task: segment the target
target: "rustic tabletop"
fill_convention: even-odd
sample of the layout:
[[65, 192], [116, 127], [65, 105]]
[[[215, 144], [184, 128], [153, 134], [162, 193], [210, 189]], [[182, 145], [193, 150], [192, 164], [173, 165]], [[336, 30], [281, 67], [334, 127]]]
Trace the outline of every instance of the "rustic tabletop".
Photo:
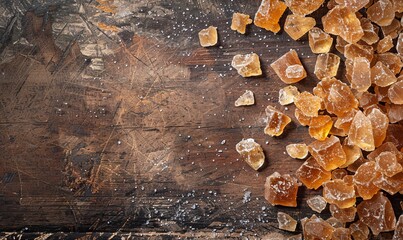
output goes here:
[[[34, 0], [8, 1], [0, 2], [0, 231], [0, 237], [61, 238], [100, 237], [104, 238], [151, 237], [173, 238], [184, 237], [215, 238], [248, 236], [269, 238], [277, 233], [287, 236], [302, 232], [299, 225], [296, 233], [288, 233], [278, 229], [277, 212], [284, 211], [299, 220], [314, 213], [307, 205], [305, 199], [322, 192], [303, 189], [298, 190], [298, 208], [271, 207], [263, 197], [265, 178], [275, 171], [293, 174], [302, 162], [285, 155], [285, 146], [290, 143], [311, 142], [307, 129], [296, 123], [293, 105], [286, 108], [278, 104], [278, 90], [285, 86], [268, 65], [292, 48], [296, 50], [309, 76], [295, 85], [298, 89], [311, 91], [318, 81], [313, 73], [316, 57], [309, 48], [306, 36], [296, 42], [281, 30], [277, 35], [250, 24], [245, 36], [229, 29], [233, 11], [254, 15], [261, 1], [221, 0], [192, 0], [174, 1], [152, 0], [117, 0], [113, 1], [73, 0], [42, 1]], [[258, 172], [245, 165], [235, 150], [235, 143], [250, 136], [261, 144], [267, 156], [268, 166]], [[263, 134], [265, 107], [270, 104], [287, 113], [294, 120], [281, 137], [273, 138]], [[244, 79], [230, 65], [233, 56], [251, 52], [259, 53], [264, 76]], [[198, 31], [210, 25], [218, 27], [219, 46], [206, 48], [200, 47], [197, 36]], [[233, 103], [246, 89], [255, 92], [255, 106], [236, 108]], [[324, 6], [312, 15], [321, 27], [320, 19], [328, 9]], [[396, 195], [392, 202], [396, 210], [403, 199], [401, 195]], [[379, 239], [389, 239], [391, 233], [380, 234]], [[331, 216], [327, 208], [321, 216], [325, 218]], [[339, 77], [343, 76], [343, 68], [340, 68]], [[282, 26], [288, 10], [281, 20]]]

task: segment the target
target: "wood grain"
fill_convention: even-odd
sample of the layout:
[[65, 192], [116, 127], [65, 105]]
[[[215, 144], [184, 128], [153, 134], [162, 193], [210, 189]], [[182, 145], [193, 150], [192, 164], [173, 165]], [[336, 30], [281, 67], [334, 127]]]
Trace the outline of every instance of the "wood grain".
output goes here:
[[[273, 233], [290, 234], [278, 229], [276, 218], [277, 211], [284, 211], [298, 219], [314, 214], [305, 203], [306, 198], [322, 191], [299, 190], [297, 208], [272, 207], [263, 199], [263, 185], [266, 177], [273, 172], [292, 173], [303, 163], [285, 155], [285, 146], [290, 143], [311, 142], [306, 129], [295, 122], [292, 105], [286, 109], [278, 104], [278, 90], [285, 86], [268, 66], [291, 48], [296, 49], [308, 73], [308, 77], [295, 85], [302, 91], [309, 90], [318, 83], [313, 73], [316, 56], [310, 52], [306, 37], [294, 42], [283, 31], [276, 35], [253, 26], [249, 27], [247, 35], [241, 36], [229, 28], [232, 13], [237, 10], [253, 16], [260, 1], [222, 1], [216, 0], [168, 1], [114, 1], [119, 13], [113, 15], [100, 11], [96, 1], [77, 0], [73, 3], [33, 3], [27, 0], [25, 5], [6, 1], [0, 7], [5, 10], [0, 32], [10, 34], [1, 41], [0, 82], [0, 220], [1, 237], [54, 238], [146, 238], [159, 236], [163, 238], [217, 238], [247, 236], [263, 237]], [[254, 137], [262, 146], [267, 156], [268, 164], [261, 172], [255, 172], [239, 159], [234, 147], [240, 139]], [[274, 105], [288, 114], [294, 121], [280, 138], [272, 138], [264, 135], [264, 109], [269, 104]], [[264, 76], [247, 79], [242, 78], [229, 65], [234, 54], [252, 52], [260, 54]], [[208, 25], [218, 26], [220, 42], [218, 47], [202, 48], [198, 45], [197, 32]], [[242, 108], [234, 108], [234, 102], [247, 88], [255, 93], [256, 105]], [[97, 26], [101, 22], [119, 27], [120, 33], [105, 31]], [[394, 209], [400, 209], [401, 194], [393, 198]], [[326, 9], [322, 8], [314, 14], [318, 24]], [[246, 191], [251, 191], [251, 200], [246, 202], [243, 198]], [[391, 233], [380, 235], [380, 239], [387, 239]], [[321, 216], [325, 218], [330, 216], [326, 209]]]

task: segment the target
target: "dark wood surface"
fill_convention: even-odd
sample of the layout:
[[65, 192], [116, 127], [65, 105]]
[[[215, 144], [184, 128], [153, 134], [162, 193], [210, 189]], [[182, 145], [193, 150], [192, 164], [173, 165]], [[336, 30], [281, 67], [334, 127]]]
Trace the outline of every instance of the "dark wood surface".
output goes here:
[[[305, 203], [306, 198], [322, 192], [299, 189], [297, 208], [272, 207], [263, 198], [263, 185], [266, 177], [275, 171], [292, 174], [303, 163], [285, 155], [285, 146], [290, 143], [311, 142], [306, 128], [296, 124], [293, 114], [294, 106], [284, 108], [278, 104], [278, 90], [285, 86], [268, 65], [292, 48], [296, 49], [308, 73], [308, 77], [295, 85], [301, 90], [310, 90], [318, 81], [313, 74], [316, 57], [310, 50], [306, 36], [299, 41], [293, 41], [282, 31], [276, 35], [251, 25], [245, 37], [229, 29], [232, 13], [238, 11], [254, 16], [260, 1], [223, 1], [219, 0], [165, 1], [160, 0], [138, 1], [114, 1], [118, 11], [114, 15], [97, 10], [98, 2], [89, 0], [63, 1], [1, 1], [0, 50], [0, 202], [0, 236], [17, 237], [83, 238], [154, 237], [170, 238], [187, 237], [214, 238], [247, 236], [262, 237], [275, 233], [293, 235], [278, 229], [276, 215], [278, 211], [286, 212], [298, 220], [314, 213]], [[257, 173], [240, 160], [234, 145], [243, 138], [255, 138], [266, 152], [268, 166]], [[269, 103], [286, 112], [294, 121], [281, 137], [273, 138], [264, 135], [264, 109]], [[233, 55], [253, 51], [260, 55], [264, 76], [246, 79], [240, 77], [230, 65]], [[198, 45], [197, 31], [210, 25], [218, 26], [219, 47], [203, 48]], [[234, 102], [247, 88], [255, 93], [256, 106], [234, 108]], [[119, 27], [119, 32], [105, 31], [98, 26], [100, 22]], [[322, 8], [313, 15], [321, 27], [320, 18], [327, 9]], [[392, 199], [397, 210], [402, 197], [398, 195]], [[244, 194], [251, 192], [250, 201], [244, 201]], [[321, 215], [324, 219], [330, 215], [326, 209]], [[383, 234], [380, 239], [388, 239], [392, 234]]]

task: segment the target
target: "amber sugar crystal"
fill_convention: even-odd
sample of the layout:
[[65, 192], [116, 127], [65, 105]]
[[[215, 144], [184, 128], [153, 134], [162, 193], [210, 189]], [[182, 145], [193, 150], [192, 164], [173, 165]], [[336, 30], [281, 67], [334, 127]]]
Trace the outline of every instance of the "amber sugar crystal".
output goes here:
[[279, 103], [282, 105], [286, 105], [290, 104], [294, 102], [294, 97], [298, 95], [299, 93], [298, 89], [294, 86], [287, 86], [279, 90]]
[[375, 236], [381, 232], [385, 232], [394, 230], [396, 225], [396, 218], [391, 204], [388, 198], [384, 196], [381, 191], [372, 198], [368, 200], [365, 200], [357, 206], [357, 212], [359, 217], [361, 221], [369, 227]]
[[374, 56], [374, 50], [372, 46], [363, 45], [357, 44], [347, 44], [344, 49], [344, 54], [347, 59], [353, 59], [359, 57], [364, 57], [368, 59], [371, 62]]
[[330, 171], [342, 165], [346, 162], [346, 156], [344, 152], [341, 144], [339, 138], [334, 136], [331, 136], [322, 141], [317, 140], [308, 145], [309, 151], [314, 158], [321, 167], [328, 171]]
[[395, 230], [392, 240], [399, 240], [403, 239], [403, 213], [399, 218], [396, 224]]
[[299, 110], [306, 116], [311, 117], [316, 117], [318, 116], [318, 112], [321, 108], [321, 100], [319, 97], [315, 96], [310, 93], [305, 91], [294, 97], [294, 103]]
[[388, 86], [396, 82], [397, 80], [394, 73], [386, 66], [381, 62], [379, 60], [371, 69], [371, 77], [372, 83], [376, 84], [377, 86], [384, 87]]
[[321, 196], [319, 194], [308, 199], [307, 202], [308, 205], [312, 210], [317, 212], [320, 213], [326, 208], [327, 204], [326, 200]]
[[356, 12], [367, 5], [369, 2], [369, 0], [335, 0], [336, 3], [342, 6], [346, 6], [353, 10], [355, 12]]
[[303, 143], [304, 144], [290, 144], [286, 146], [286, 151], [290, 157], [299, 159], [303, 159], [307, 157], [308, 153], [308, 149], [307, 145]]
[[337, 205], [340, 208], [348, 208], [354, 206], [356, 199], [354, 185], [350, 185], [345, 182], [341, 179], [336, 179], [324, 183], [323, 186], [323, 196], [324, 198], [328, 203]]
[[403, 103], [403, 80], [400, 81], [395, 83], [390, 86], [388, 90], [388, 97], [389, 99], [392, 103], [402, 105]]
[[280, 229], [293, 232], [296, 230], [297, 222], [296, 220], [289, 215], [283, 212], [278, 212], [277, 215], [277, 220], [279, 224], [279, 229]]
[[385, 52], [387, 53], [381, 53], [376, 55], [376, 59], [380, 62], [381, 62], [389, 69], [395, 74], [399, 74], [403, 66], [403, 63], [400, 56], [396, 54], [389, 52]]
[[246, 106], [253, 105], [255, 102], [254, 95], [252, 91], [248, 90], [246, 90], [245, 93], [240, 96], [235, 102], [235, 106], [237, 107], [242, 106]]
[[381, 174], [377, 171], [375, 169], [375, 162], [370, 161], [372, 162], [367, 162], [362, 164], [357, 170], [353, 178], [353, 182], [358, 192], [359, 196], [363, 198], [364, 200], [369, 199], [370, 199], [381, 189], [374, 185], [374, 180], [378, 179], [379, 178]]
[[326, 115], [320, 115], [316, 117], [312, 117], [309, 124], [309, 132], [310, 136], [318, 140], [325, 140], [329, 133], [333, 125], [333, 122], [330, 116]]
[[266, 110], [265, 110], [267, 118], [267, 124], [264, 130], [264, 133], [271, 136], [280, 136], [283, 132], [285, 127], [291, 122], [291, 118], [289, 117], [272, 106], [267, 106]]
[[357, 209], [354, 207], [345, 208], [341, 208], [334, 204], [330, 204], [329, 208], [331, 215], [340, 221], [345, 223], [346, 222], [352, 222], [354, 221]]
[[319, 239], [326, 240], [330, 240], [332, 239], [332, 235], [334, 231], [334, 227], [333, 227], [327, 222], [322, 219], [317, 217], [314, 214], [311, 218], [306, 220], [303, 224], [303, 233], [304, 239], [311, 240]]
[[377, 179], [374, 179], [373, 184], [377, 187], [383, 190], [392, 195], [396, 194], [397, 192], [401, 192], [403, 189], [403, 172], [400, 172], [391, 177], [381, 174], [383, 175], [377, 175]]
[[296, 207], [297, 205], [296, 199], [299, 185], [296, 178], [291, 176], [288, 174], [284, 174], [282, 175], [275, 171], [273, 174], [266, 178], [264, 195], [266, 200], [272, 205], [279, 205], [291, 207]]
[[209, 26], [208, 28], [202, 30], [198, 33], [200, 44], [202, 47], [206, 47], [213, 46], [217, 44], [218, 40], [217, 28], [213, 26]]
[[351, 240], [351, 233], [350, 229], [341, 227], [337, 228], [335, 228], [334, 232], [332, 234], [332, 240]]
[[396, 123], [403, 120], [403, 105], [391, 104], [386, 104], [387, 116], [388, 114], [389, 122], [392, 123]]
[[354, 117], [354, 118], [350, 127], [348, 135], [350, 144], [353, 144], [361, 148], [362, 150], [367, 151], [372, 151], [375, 149], [374, 136], [372, 127], [371, 120], [360, 111], [358, 111]]
[[392, 37], [392, 39], [395, 39], [399, 34], [402, 28], [402, 26], [399, 20], [395, 19], [393, 19], [390, 25], [385, 26], [381, 26], [381, 29], [384, 36], [388, 36], [388, 35]]
[[240, 13], [233, 13], [232, 21], [231, 25], [231, 29], [238, 32], [242, 34], [245, 34], [247, 25], [251, 24], [252, 22], [252, 20], [249, 15]]
[[402, 56], [403, 54], [403, 33], [400, 33], [397, 41], [396, 49], [398, 53]]
[[236, 147], [237, 152], [239, 153], [245, 162], [255, 170], [257, 170], [261, 168], [264, 164], [265, 160], [265, 156], [263, 150], [259, 144], [255, 142], [255, 140], [251, 138], [247, 139], [244, 139], [237, 144]]
[[255, 15], [254, 24], [259, 27], [263, 28], [274, 33], [277, 33], [280, 29], [279, 21], [280, 19], [287, 7], [284, 2], [277, 0], [262, 0], [262, 1]]
[[[349, 145], [345, 143], [342, 146], [344, 153], [345, 151], [346, 157], [346, 163], [339, 167], [344, 168], [349, 166], [352, 164], [362, 156], [362, 152], [360, 148], [357, 146], [353, 145]], [[347, 141], [348, 143], [348, 138]]]
[[319, 28], [315, 27], [313, 27], [309, 32], [308, 34], [309, 44], [310, 47], [312, 52], [317, 54], [322, 53], [328, 53], [332, 47], [333, 39], [331, 36]]
[[231, 64], [237, 71], [242, 77], [247, 77], [258, 76], [262, 75], [262, 72], [260, 67], [260, 63], [259, 56], [255, 53], [249, 53], [251, 54], [246, 54], [244, 55], [238, 54], [234, 56]]
[[311, 118], [312, 117], [309, 117], [303, 114], [302, 110], [301, 110], [297, 108], [295, 108], [295, 110], [294, 114], [299, 123], [303, 126], [305, 126], [309, 125]]
[[[295, 50], [291, 50], [285, 54], [270, 65], [278, 76], [283, 82], [288, 84], [295, 83], [303, 79], [307, 76], [305, 69], [304, 69], [296, 51]], [[296, 65], [300, 66], [301, 67], [297, 67]]]
[[322, 54], [318, 55], [315, 66], [314, 73], [318, 78], [318, 79], [322, 80], [322, 79], [336, 76], [339, 67], [340, 61], [340, 57], [334, 54], [330, 53], [325, 53], [327, 54]]
[[374, 146], [376, 147], [380, 146], [383, 142], [385, 140], [389, 122], [389, 120], [386, 114], [385, 114], [380, 110], [376, 108], [372, 108], [367, 115], [367, 117], [370, 121], [372, 126], [374, 142]]
[[368, 240], [369, 232], [367, 225], [366, 225], [360, 221], [358, 221], [356, 222], [351, 224], [349, 227], [350, 230], [354, 240]]
[[373, 5], [368, 8], [366, 12], [369, 19], [373, 22], [380, 26], [387, 26], [391, 24], [395, 16], [395, 10], [393, 4], [388, 0], [377, 0]]
[[317, 189], [325, 182], [331, 179], [331, 175], [330, 171], [327, 171], [320, 166], [313, 157], [309, 157], [300, 167], [296, 172], [296, 175], [301, 182], [309, 189]]
[[392, 37], [389, 35], [388, 35], [378, 42], [377, 47], [377, 52], [379, 53], [383, 53], [388, 51], [394, 46], [393, 43]]
[[356, 90], [360, 92], [364, 92], [368, 90], [368, 89], [371, 85], [371, 79], [370, 62], [367, 58], [363, 57], [358, 57], [353, 59], [352, 69], [351, 76], [351, 87]]
[[[337, 179], [343, 179], [347, 174], [348, 176], [348, 174], [347, 170], [341, 168], [337, 168], [339, 169], [336, 169], [332, 171], [331, 172], [331, 176], [332, 180]], [[343, 149], [344, 151], [344, 148]]]
[[311, 1], [299, 0], [285, 0], [285, 3], [290, 9], [294, 14], [301, 15], [307, 15], [315, 11], [323, 4], [324, 0], [315, 0]]
[[310, 17], [306, 17], [299, 15], [288, 15], [285, 22], [284, 30], [293, 40], [297, 40], [307, 33], [310, 30], [316, 25], [316, 22], [314, 18]]
[[402, 172], [403, 171], [403, 167], [402, 166], [398, 161], [395, 153], [388, 151], [380, 153], [375, 159], [376, 160], [375, 169], [375, 170], [380, 172], [388, 177], [392, 177], [397, 174]]
[[359, 20], [351, 9], [345, 6], [337, 5], [324, 16], [323, 15], [322, 20], [324, 31], [331, 34], [338, 35], [346, 41], [350, 43], [355, 43], [359, 41], [364, 34], [364, 33]]
[[340, 116], [339, 115], [336, 121], [335, 120], [334, 126], [338, 128], [343, 130], [348, 133], [352, 122], [356, 113], [359, 110], [355, 109], [353, 109], [349, 112], [346, 112], [346, 113]]
[[379, 38], [378, 32], [379, 34], [379, 28], [378, 26], [373, 24], [369, 19], [365, 18], [361, 18], [360, 20], [362, 28], [363, 28], [364, 34], [361, 39], [361, 40], [370, 45], [374, 44], [374, 43], [378, 42]]

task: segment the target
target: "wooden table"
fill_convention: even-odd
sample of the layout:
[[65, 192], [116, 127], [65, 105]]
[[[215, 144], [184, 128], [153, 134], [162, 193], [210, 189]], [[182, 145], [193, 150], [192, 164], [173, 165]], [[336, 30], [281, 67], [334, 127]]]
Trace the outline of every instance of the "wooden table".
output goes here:
[[[241, 35], [229, 29], [232, 13], [238, 11], [254, 16], [260, 1], [221, 1], [217, 0], [169, 1], [156, 0], [142, 1], [115, 0], [115, 15], [100, 10], [98, 1], [78, 0], [72, 3], [60, 0], [54, 4], [33, 5], [7, 1], [0, 4], [3, 11], [0, 47], [0, 226], [0, 236], [58, 238], [100, 237], [104, 238], [151, 237], [172, 238], [185, 237], [216, 238], [245, 236], [270, 238], [271, 234], [279, 233], [289, 236], [293, 234], [278, 229], [277, 212], [284, 211], [299, 220], [315, 213], [304, 203], [308, 197], [321, 193], [300, 188], [297, 208], [272, 207], [264, 199], [263, 194], [265, 178], [275, 171], [292, 174], [303, 162], [285, 155], [285, 146], [290, 143], [311, 142], [307, 128], [298, 125], [293, 114], [294, 106], [283, 107], [278, 104], [278, 90], [285, 86], [268, 65], [292, 48], [296, 50], [308, 72], [308, 78], [294, 85], [301, 91], [311, 91], [318, 81], [313, 73], [316, 57], [310, 50], [306, 35], [299, 41], [294, 41], [283, 31], [276, 35], [250, 24], [246, 35]], [[267, 156], [268, 166], [257, 173], [239, 159], [234, 145], [242, 139], [251, 137], [261, 144]], [[294, 119], [281, 137], [273, 138], [263, 134], [265, 109], [268, 104], [278, 107]], [[251, 52], [259, 53], [264, 76], [244, 79], [230, 66], [233, 55]], [[219, 46], [207, 48], [199, 47], [197, 32], [209, 25], [218, 26]], [[234, 102], [247, 88], [255, 93], [256, 106], [234, 108]], [[327, 11], [324, 7], [314, 14], [319, 26], [321, 16]], [[397, 210], [402, 196], [394, 196], [393, 204]], [[103, 24], [117, 27], [118, 32], [108, 31]], [[324, 219], [331, 215], [326, 209], [321, 215]], [[382, 234], [380, 239], [390, 238], [392, 234]]]

